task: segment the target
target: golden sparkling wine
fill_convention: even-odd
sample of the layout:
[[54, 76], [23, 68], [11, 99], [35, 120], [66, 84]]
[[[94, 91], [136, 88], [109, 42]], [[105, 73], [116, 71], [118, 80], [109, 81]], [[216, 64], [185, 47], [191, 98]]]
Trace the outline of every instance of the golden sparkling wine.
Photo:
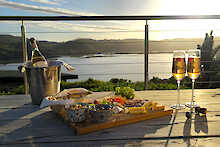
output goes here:
[[174, 78], [178, 81], [182, 80], [185, 76], [186, 70], [186, 65], [185, 58], [173, 58], [172, 75], [173, 73]]
[[200, 68], [200, 58], [188, 58], [187, 71], [188, 76], [193, 80], [197, 79], [199, 77], [201, 69]]

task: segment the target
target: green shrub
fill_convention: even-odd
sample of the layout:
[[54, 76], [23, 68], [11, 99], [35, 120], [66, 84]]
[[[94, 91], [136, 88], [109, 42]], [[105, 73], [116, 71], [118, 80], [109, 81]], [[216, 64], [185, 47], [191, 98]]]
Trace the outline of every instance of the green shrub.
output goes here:
[[143, 82], [138, 81], [134, 83], [134, 86], [129, 86], [132, 88], [136, 90], [136, 91], [140, 91], [144, 90], [145, 85], [144, 87], [144, 82]]
[[62, 81], [61, 84], [62, 89], [75, 88], [79, 88], [79, 87], [87, 89], [91, 91], [97, 92], [104, 91], [112, 91], [114, 90], [114, 86], [113, 83], [109, 82], [102, 81], [98, 80], [95, 80], [91, 78], [89, 78], [89, 79], [85, 81], [75, 82], [66, 82]]
[[[76, 88], [83, 88], [87, 89], [91, 91], [97, 92], [106, 91], [114, 91], [116, 87], [129, 87], [135, 90], [136, 91], [140, 91], [144, 90], [144, 82], [141, 81], [133, 82], [131, 80], [121, 79], [114, 78], [109, 81], [105, 81], [97, 80], [90, 78], [89, 79], [84, 81], [70, 82], [61, 81], [61, 92], [63, 89]], [[166, 90], [177, 89], [177, 85], [176, 80], [172, 77], [168, 79], [161, 79], [154, 77], [150, 80], [148, 88], [150, 90]], [[20, 86], [13, 88], [1, 90], [0, 88], [0, 95], [5, 95], [20, 94], [24, 94], [25, 92], [24, 85], [20, 85]], [[184, 78], [181, 82], [181, 89], [187, 89], [191, 88], [191, 80], [188, 78]]]
[[25, 92], [25, 90], [24, 85], [21, 85], [17, 87], [12, 90], [12, 93], [19, 94], [24, 94]]
[[[124, 79], [120, 79], [114, 78], [109, 81], [105, 82], [107, 81], [94, 80], [96, 79], [89, 78], [89, 79], [85, 81], [73, 82], [66, 82], [62, 81], [61, 84], [63, 89], [74, 88], [79, 87], [88, 89], [88, 90], [97, 92], [104, 91], [114, 91], [116, 87], [129, 87], [133, 89], [135, 89], [135, 91], [139, 91], [144, 90], [144, 82], [139, 81], [135, 82], [133, 82], [129, 80]], [[163, 79], [155, 78], [154, 76], [154, 78], [150, 80], [148, 89], [151, 90], [164, 90], [177, 89], [176, 79], [175, 81], [175, 79], [171, 77], [170, 79]], [[186, 83], [183, 87], [181, 84], [181, 88], [187, 88]]]
[[0, 95], [11, 95], [20, 94], [24, 94], [25, 92], [24, 85], [19, 85], [19, 86], [14, 88], [10, 88], [3, 90], [0, 91]]
[[12, 95], [15, 94], [9, 91], [2, 91], [1, 90], [0, 95]]

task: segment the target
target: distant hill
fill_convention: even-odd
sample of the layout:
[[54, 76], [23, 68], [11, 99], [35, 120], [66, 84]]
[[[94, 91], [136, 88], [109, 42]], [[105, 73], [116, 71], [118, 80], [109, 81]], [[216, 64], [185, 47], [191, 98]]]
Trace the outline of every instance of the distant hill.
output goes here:
[[[113, 40], [104, 40], [82, 39], [75, 39], [77, 40], [72, 40], [65, 42], [63, 42], [37, 41], [41, 52], [48, 58], [60, 56], [82, 56], [87, 54], [106, 53], [138, 53], [136, 54], [144, 53], [144, 39], [135, 39]], [[22, 62], [22, 54], [21, 37], [9, 35], [0, 35], [0, 63]], [[150, 53], [162, 53], [171, 52], [178, 49], [195, 49], [197, 46], [197, 44], [202, 44], [203, 38], [192, 38], [188, 39], [180, 38], [175, 39], [169, 39], [158, 41], [149, 41]], [[215, 37], [215, 46], [220, 45], [220, 37]], [[31, 57], [31, 49], [28, 44], [28, 53]]]

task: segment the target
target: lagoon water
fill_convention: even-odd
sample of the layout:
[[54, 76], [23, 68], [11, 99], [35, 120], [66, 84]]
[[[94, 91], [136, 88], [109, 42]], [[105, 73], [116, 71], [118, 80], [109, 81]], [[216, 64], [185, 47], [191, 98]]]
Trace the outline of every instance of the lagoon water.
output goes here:
[[[107, 81], [111, 79], [112, 78], [119, 78], [128, 79], [132, 81], [144, 81], [144, 54], [115, 54], [111, 56], [101, 57], [93, 57], [89, 58], [81, 57], [60, 57], [57, 59], [62, 60], [71, 65], [75, 67], [75, 72], [73, 73], [79, 75], [79, 79], [73, 80], [71, 81], [77, 81], [86, 80], [91, 77], [95, 79]], [[149, 78], [156, 77], [162, 78], [162, 79], [171, 77], [172, 59], [172, 54], [149, 54]], [[15, 64], [0, 65], [0, 70], [17, 70], [17, 66], [22, 64], [17, 63], [13, 63]], [[62, 71], [69, 73], [66, 69], [62, 67]]]

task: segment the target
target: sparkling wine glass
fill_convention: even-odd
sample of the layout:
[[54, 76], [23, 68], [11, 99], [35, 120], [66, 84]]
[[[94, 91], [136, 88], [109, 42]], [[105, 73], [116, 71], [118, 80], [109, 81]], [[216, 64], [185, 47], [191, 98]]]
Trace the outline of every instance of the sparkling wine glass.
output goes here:
[[188, 56], [187, 71], [188, 76], [192, 79], [192, 98], [190, 103], [186, 103], [186, 106], [191, 108], [198, 107], [199, 105], [195, 103], [194, 98], [194, 90], [195, 80], [199, 77], [201, 69], [200, 66], [200, 50], [188, 50], [187, 52]]
[[177, 104], [172, 105], [171, 108], [176, 109], [184, 109], [185, 107], [185, 105], [180, 104], [180, 81], [185, 77], [186, 71], [185, 53], [185, 51], [181, 50], [178, 50], [173, 52], [173, 60], [172, 69], [172, 73], [174, 77], [177, 81], [177, 87], [178, 85], [177, 92], [178, 90], [177, 100]]

